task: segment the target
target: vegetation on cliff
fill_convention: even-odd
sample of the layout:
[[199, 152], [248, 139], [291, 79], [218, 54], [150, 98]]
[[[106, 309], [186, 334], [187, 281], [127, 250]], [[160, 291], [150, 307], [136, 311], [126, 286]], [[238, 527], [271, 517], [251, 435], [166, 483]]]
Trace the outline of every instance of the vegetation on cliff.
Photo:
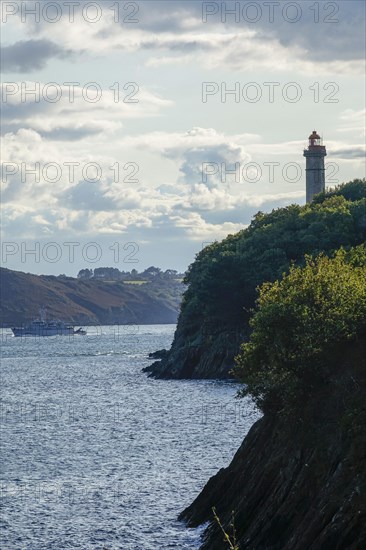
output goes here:
[[314, 387], [323, 384], [331, 375], [335, 351], [342, 342], [355, 340], [366, 329], [366, 249], [364, 244], [346, 252], [342, 247], [330, 258], [322, 254], [314, 259], [307, 255], [305, 267], [291, 267], [288, 274], [273, 283], [264, 283], [259, 290], [258, 309], [250, 322], [252, 330], [249, 341], [241, 345], [241, 352], [237, 358], [235, 372], [237, 377], [247, 384], [242, 394], [250, 394], [263, 410], [279, 410], [303, 402]]
[[249, 321], [257, 296], [257, 287], [265, 282], [273, 282], [289, 270], [293, 262], [297, 265], [303, 265], [307, 254], [316, 255], [320, 253], [330, 255], [341, 246], [347, 248], [362, 244], [366, 239], [366, 180], [355, 180], [335, 189], [317, 196], [312, 204], [303, 206], [293, 205], [275, 210], [267, 214], [259, 211], [248, 228], [234, 235], [230, 235], [220, 243], [216, 242], [202, 250], [188, 270], [185, 281], [188, 286], [184, 295], [176, 333], [170, 352], [160, 363], [155, 363], [150, 369], [153, 376], [168, 378], [223, 378], [228, 376], [241, 343], [250, 335]]
[[[301, 266], [291, 266], [287, 274], [275, 282], [265, 282], [259, 289], [258, 307], [250, 322], [252, 332], [237, 358], [235, 372], [246, 385], [242, 393], [252, 395], [265, 414], [254, 425], [228, 467], [219, 471], [207, 484], [195, 501], [180, 516], [192, 527], [210, 521], [204, 536], [202, 550], [220, 550], [233, 547], [250, 550], [305, 550], [309, 549], [360, 550], [366, 546], [366, 248], [364, 244], [354, 247], [340, 248], [331, 255], [306, 256]], [[233, 524], [235, 528], [235, 547], [228, 535]], [[329, 201], [340, 200], [343, 209], [343, 197], [331, 197]]]

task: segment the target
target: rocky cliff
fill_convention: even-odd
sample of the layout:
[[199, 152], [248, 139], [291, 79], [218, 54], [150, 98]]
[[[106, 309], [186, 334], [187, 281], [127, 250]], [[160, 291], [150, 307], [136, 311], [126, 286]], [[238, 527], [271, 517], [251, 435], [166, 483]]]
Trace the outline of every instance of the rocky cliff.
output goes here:
[[[325, 384], [313, 389], [311, 396], [305, 402], [299, 402], [296, 411], [284, 412], [273, 415], [266, 413], [251, 429], [229, 466], [212, 477], [194, 502], [180, 516], [191, 528], [210, 521], [205, 533], [202, 550], [222, 550], [226, 548], [257, 550], [362, 550], [366, 547], [366, 336], [364, 332], [356, 343], [344, 344], [335, 351], [331, 378]], [[213, 515], [214, 507], [226, 533], [234, 540], [231, 523], [233, 514], [237, 545], [230, 547]]]
[[190, 340], [185, 338], [178, 329], [171, 349], [151, 365], [143, 370], [155, 378], [168, 379], [174, 378], [181, 379], [224, 379], [230, 377], [229, 372], [234, 363], [234, 357], [238, 352], [240, 344], [246, 337], [242, 334], [234, 330], [220, 332], [208, 338], [203, 337], [201, 332], [198, 332], [195, 339]]

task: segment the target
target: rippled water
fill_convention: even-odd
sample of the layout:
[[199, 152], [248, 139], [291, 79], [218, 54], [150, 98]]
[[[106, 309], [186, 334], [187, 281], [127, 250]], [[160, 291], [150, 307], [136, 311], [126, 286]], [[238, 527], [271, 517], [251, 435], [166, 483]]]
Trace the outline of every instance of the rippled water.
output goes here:
[[15, 338], [3, 331], [1, 428], [2, 480], [1, 488], [2, 522], [1, 548], [5, 550], [80, 549], [138, 550], [193, 549], [199, 546], [200, 531], [188, 529], [176, 520], [178, 513], [192, 501], [211, 475], [228, 464], [249, 428], [258, 416], [250, 401], [235, 401], [236, 385], [229, 382], [203, 381], [158, 381], [147, 378], [140, 370], [150, 363], [147, 353], [170, 345], [175, 327], [171, 325], [132, 327], [106, 327], [90, 330], [87, 337]]

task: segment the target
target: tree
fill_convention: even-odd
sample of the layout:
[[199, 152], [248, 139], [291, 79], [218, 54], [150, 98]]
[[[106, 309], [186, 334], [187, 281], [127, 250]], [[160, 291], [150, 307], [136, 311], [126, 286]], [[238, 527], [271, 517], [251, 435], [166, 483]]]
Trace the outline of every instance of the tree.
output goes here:
[[361, 199], [365, 197], [366, 189], [366, 179], [356, 179], [351, 182], [337, 186], [333, 189], [317, 195], [313, 198], [313, 203], [321, 203], [327, 198], [331, 196], [343, 196], [347, 200], [356, 201]]
[[167, 269], [164, 273], [164, 278], [168, 279], [168, 280], [177, 278], [178, 276], [178, 272], [175, 270], [171, 269]]
[[121, 271], [117, 268], [106, 267], [102, 267], [100, 268], [96, 268], [94, 271], [94, 277], [95, 279], [99, 279], [111, 281], [116, 281], [121, 280], [122, 276]]
[[154, 266], [152, 266], [148, 268], [142, 273], [142, 277], [152, 280], [160, 276], [162, 272], [161, 269]]
[[91, 269], [83, 269], [81, 270], [80, 270], [77, 276], [77, 278], [82, 279], [91, 279], [93, 276], [93, 270]]

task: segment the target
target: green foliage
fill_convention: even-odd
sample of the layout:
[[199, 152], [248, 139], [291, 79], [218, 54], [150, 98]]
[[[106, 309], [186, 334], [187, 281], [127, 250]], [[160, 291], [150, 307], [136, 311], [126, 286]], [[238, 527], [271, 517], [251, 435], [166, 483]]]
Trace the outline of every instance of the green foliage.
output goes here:
[[333, 189], [315, 196], [313, 200], [314, 203], [320, 203], [324, 201], [327, 197], [334, 196], [343, 196], [346, 200], [351, 201], [356, 201], [362, 199], [366, 194], [366, 179], [356, 179], [346, 184], [342, 184], [337, 186]]
[[140, 273], [136, 269], [132, 269], [131, 272], [121, 271], [117, 268], [107, 267], [102, 267], [93, 269], [83, 269], [79, 271], [77, 278], [86, 280], [90, 279], [94, 279], [108, 281], [175, 281], [183, 279], [183, 274], [179, 274], [176, 270], [168, 269], [164, 272], [161, 269], [154, 266], [151, 266]]
[[250, 340], [242, 345], [241, 352], [236, 360], [235, 374], [247, 385], [243, 393], [252, 395], [261, 408], [282, 408], [307, 395], [313, 386], [329, 376], [328, 366], [332, 363], [329, 359], [336, 345], [340, 342], [354, 339], [366, 327], [366, 251], [365, 244], [347, 251], [342, 248], [331, 258], [321, 254], [315, 259], [307, 255], [305, 266], [301, 267], [292, 266], [288, 274], [279, 281], [264, 284], [259, 288], [258, 309], [250, 322], [252, 329]]
[[199, 332], [209, 319], [214, 334], [240, 328], [241, 332], [248, 331], [250, 311], [254, 306], [257, 295], [256, 287], [266, 281], [274, 281], [287, 271], [293, 261], [300, 265], [304, 263], [304, 255], [323, 252], [329, 255], [341, 246], [347, 247], [359, 245], [366, 240], [366, 183], [360, 180], [356, 180], [322, 195], [320, 200], [305, 206], [293, 205], [275, 210], [268, 214], [258, 213], [248, 228], [234, 235], [230, 235], [220, 243], [216, 242], [203, 249], [189, 269], [184, 281], [189, 285], [184, 297], [178, 330], [183, 337]]

